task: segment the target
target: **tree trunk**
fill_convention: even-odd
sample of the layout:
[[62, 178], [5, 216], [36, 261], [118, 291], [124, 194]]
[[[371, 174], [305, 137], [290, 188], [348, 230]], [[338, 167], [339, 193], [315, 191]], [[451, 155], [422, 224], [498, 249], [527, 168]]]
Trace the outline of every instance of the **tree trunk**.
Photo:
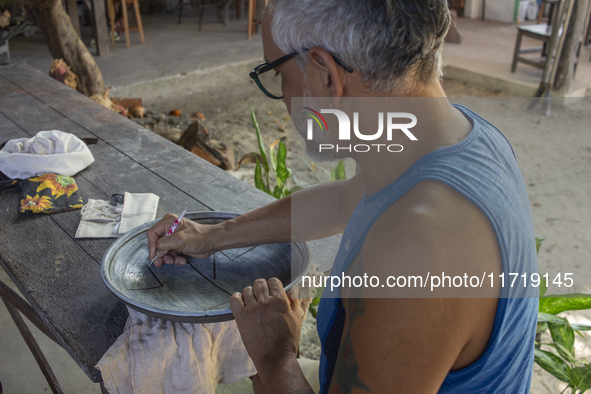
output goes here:
[[589, 9], [589, 0], [572, 0], [575, 1], [572, 12], [569, 25], [565, 37], [564, 46], [557, 65], [555, 84], [555, 89], [565, 96], [567, 96], [570, 89], [571, 83], [574, 77], [574, 66], [577, 54], [583, 35], [584, 26]]
[[27, 7], [29, 16], [42, 32], [51, 54], [54, 59], [62, 58], [69, 65], [71, 69], [78, 77], [77, 89], [82, 93], [88, 96], [105, 94], [105, 87], [102, 75], [94, 59], [74, 29], [68, 15], [63, 8], [61, 0], [28, 0]]

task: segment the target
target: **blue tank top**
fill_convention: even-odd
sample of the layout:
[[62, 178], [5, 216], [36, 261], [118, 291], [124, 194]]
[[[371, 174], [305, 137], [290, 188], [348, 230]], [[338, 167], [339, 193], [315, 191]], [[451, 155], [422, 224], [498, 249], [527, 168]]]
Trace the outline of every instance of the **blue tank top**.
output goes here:
[[[468, 199], [487, 216], [496, 234], [502, 258], [502, 265], [504, 273], [538, 273], [538, 268], [533, 225], [527, 192], [511, 146], [501, 132], [474, 112], [460, 105], [454, 104], [471, 122], [473, 127], [469, 135], [457, 144], [432, 151], [418, 160], [402, 175], [392, 183], [371, 196], [364, 195], [350, 219], [344, 232], [331, 274], [339, 276], [348, 269], [351, 262], [358, 253], [369, 230], [382, 213], [400, 197], [418, 183], [424, 180], [435, 180], [450, 186]], [[439, 390], [439, 394], [456, 393], [485, 394], [498, 393], [529, 394], [534, 358], [534, 342], [538, 308], [537, 289], [530, 289], [516, 296], [504, 287], [499, 300], [490, 339], [482, 356], [472, 364], [460, 370], [449, 372]], [[317, 326], [322, 348], [319, 373], [321, 388], [320, 393], [328, 393], [336, 362], [346, 315], [340, 297], [327, 297], [323, 294], [318, 311]]]

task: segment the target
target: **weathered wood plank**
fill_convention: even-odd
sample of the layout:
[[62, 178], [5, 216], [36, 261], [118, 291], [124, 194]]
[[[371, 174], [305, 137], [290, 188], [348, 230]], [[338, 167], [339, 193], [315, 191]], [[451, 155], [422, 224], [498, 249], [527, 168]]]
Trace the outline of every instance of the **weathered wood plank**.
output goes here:
[[24, 138], [30, 138], [30, 135], [24, 131], [15, 124], [8, 119], [5, 115], [0, 112], [0, 144], [5, 142], [11, 139]]
[[[0, 96], [0, 109], [2, 109], [2, 102], [8, 102], [12, 99], [20, 96], [25, 92], [21, 88], [16, 85], [6, 78], [0, 73], [0, 92], [2, 93]], [[42, 103], [44, 103], [41, 100], [37, 100]]]
[[74, 134], [80, 138], [86, 138], [95, 137], [94, 134], [86, 130], [54, 110], [42, 102], [23, 92], [18, 98], [14, 98], [9, 101], [0, 99], [0, 112], [12, 122], [32, 136], [43, 130], [51, 130], [55, 129]]

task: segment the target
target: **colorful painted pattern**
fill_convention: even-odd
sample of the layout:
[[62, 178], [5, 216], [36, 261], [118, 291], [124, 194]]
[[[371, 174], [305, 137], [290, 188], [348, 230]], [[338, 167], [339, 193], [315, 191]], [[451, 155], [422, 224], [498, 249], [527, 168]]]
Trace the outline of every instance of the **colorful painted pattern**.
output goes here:
[[74, 178], [57, 174], [45, 174], [40, 176], [28, 179], [21, 182], [21, 190], [20, 212], [25, 213], [44, 213], [59, 212], [82, 208], [83, 202]]

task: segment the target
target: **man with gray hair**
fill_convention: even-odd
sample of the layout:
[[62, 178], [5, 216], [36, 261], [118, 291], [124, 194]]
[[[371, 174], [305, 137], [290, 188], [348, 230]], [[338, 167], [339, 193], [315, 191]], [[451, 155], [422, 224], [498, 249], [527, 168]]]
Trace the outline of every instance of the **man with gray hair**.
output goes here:
[[[327, 158], [352, 157], [362, 169], [353, 178], [307, 188], [219, 225], [205, 226], [184, 219], [174, 235], [164, 237], [176, 217], [168, 215], [148, 231], [150, 258], [160, 254], [154, 265], [187, 263], [183, 255], [203, 257], [222, 249], [274, 242], [301, 242], [344, 233], [331, 273], [335, 278], [364, 273], [381, 280], [395, 271], [398, 288], [367, 285], [362, 289], [325, 290], [318, 311], [317, 325], [323, 349], [319, 367], [320, 387], [311, 387], [296, 360], [301, 324], [295, 301], [286, 294], [279, 279], [259, 280], [231, 298], [230, 304], [245, 345], [258, 371], [252, 382], [256, 393], [407, 393], [530, 393], [538, 299], [531, 293], [512, 294], [491, 281], [503, 274], [538, 272], [530, 208], [523, 180], [509, 143], [496, 128], [465, 107], [448, 103], [440, 83], [442, 43], [451, 21], [446, 0], [271, 0], [263, 21], [264, 61], [250, 75], [267, 96], [284, 101], [310, 153]], [[425, 293], [424, 289], [402, 289], [401, 278], [420, 278], [439, 273], [439, 286], [445, 286], [446, 279], [491, 277], [489, 288], [468, 292], [468, 281], [458, 291]], [[376, 126], [355, 110], [352, 134], [341, 126], [356, 105], [380, 113], [378, 132], [370, 136], [360, 132]], [[304, 120], [298, 112], [304, 106], [319, 124]], [[399, 117], [414, 119], [409, 125], [393, 123]]]

